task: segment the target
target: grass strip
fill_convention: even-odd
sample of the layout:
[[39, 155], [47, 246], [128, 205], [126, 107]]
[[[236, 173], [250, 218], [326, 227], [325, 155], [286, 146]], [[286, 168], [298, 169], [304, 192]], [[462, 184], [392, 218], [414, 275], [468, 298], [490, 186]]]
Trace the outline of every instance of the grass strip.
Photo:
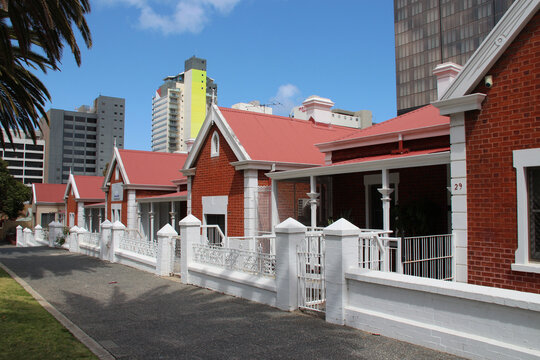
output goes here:
[[48, 312], [28, 293], [0, 267], [0, 359], [12, 360], [23, 359], [98, 359], [86, 346], [81, 343]]

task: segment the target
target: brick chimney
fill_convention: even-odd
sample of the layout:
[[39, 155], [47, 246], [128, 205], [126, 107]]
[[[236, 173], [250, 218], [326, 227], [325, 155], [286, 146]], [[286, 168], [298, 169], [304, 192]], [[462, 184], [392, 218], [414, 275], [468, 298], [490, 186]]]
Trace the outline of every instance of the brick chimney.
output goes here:
[[439, 101], [448, 89], [457, 76], [463, 68], [463, 67], [457, 64], [450, 62], [437, 65], [433, 71], [433, 73], [437, 78], [437, 95]]

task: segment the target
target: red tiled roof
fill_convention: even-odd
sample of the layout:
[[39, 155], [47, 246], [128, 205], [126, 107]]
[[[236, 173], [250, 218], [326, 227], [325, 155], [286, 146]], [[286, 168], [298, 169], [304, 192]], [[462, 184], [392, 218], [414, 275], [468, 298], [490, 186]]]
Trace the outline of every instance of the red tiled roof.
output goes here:
[[304, 120], [226, 108], [219, 108], [221, 112], [244, 148], [252, 160], [312, 164], [324, 164], [324, 156], [314, 144], [325, 142], [356, 134], [361, 130], [334, 125], [319, 124]]
[[35, 191], [34, 196], [36, 203], [64, 203], [64, 199], [63, 199], [66, 188], [66, 184], [52, 184], [35, 183], [33, 186]]
[[184, 164], [188, 154], [168, 153], [119, 149], [119, 153], [130, 184], [135, 185], [147, 185], [170, 186], [176, 186], [170, 181], [187, 178], [180, 172]]
[[105, 193], [101, 189], [102, 185], [104, 181], [104, 176], [74, 175], [73, 176], [79, 195], [79, 199], [105, 199]]
[[326, 165], [324, 166], [332, 166], [348, 164], [359, 163], [371, 161], [382, 160], [396, 158], [402, 158], [411, 156], [424, 155], [438, 153], [448, 151], [451, 149], [448, 147], [443, 148], [429, 149], [425, 150], [413, 151], [401, 154], [388, 154], [368, 157], [364, 157], [347, 160]]
[[337, 137], [332, 140], [347, 140], [366, 137], [407, 131], [417, 129], [426, 128], [439, 125], [450, 124], [450, 119], [446, 116], [441, 116], [438, 109], [431, 105], [428, 105], [402, 115], [371, 126], [364, 129], [358, 130], [354, 133], [341, 137]]

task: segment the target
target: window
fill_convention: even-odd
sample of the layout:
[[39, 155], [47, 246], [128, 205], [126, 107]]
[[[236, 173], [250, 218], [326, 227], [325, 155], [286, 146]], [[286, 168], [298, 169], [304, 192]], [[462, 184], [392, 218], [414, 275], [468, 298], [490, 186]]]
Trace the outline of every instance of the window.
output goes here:
[[517, 271], [540, 273], [540, 148], [532, 149], [517, 150], [513, 151], [513, 160], [516, 171], [517, 203], [517, 229], [518, 247], [515, 253], [515, 263], [512, 264], [512, 270]]
[[219, 156], [219, 136], [217, 132], [217, 131], [213, 133], [211, 141], [211, 157], [215, 157]]

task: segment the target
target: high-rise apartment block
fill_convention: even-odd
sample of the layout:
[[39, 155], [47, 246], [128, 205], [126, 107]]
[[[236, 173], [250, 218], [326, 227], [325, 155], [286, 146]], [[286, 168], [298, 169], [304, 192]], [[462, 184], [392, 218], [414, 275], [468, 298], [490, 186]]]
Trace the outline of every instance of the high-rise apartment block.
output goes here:
[[427, 104], [437, 99], [436, 80], [432, 73], [436, 65], [446, 62], [453, 62], [463, 66], [472, 54], [510, 6], [514, 0], [394, 0], [395, 47], [396, 67], [396, 85], [398, 115]]
[[8, 171], [16, 179], [27, 185], [34, 183], [42, 183], [44, 179], [43, 173], [44, 169], [44, 153], [45, 143], [41, 136], [40, 132], [36, 131], [36, 143], [30, 138], [22, 133], [18, 134], [12, 131], [11, 133], [12, 139], [12, 143], [8, 138], [5, 132], [3, 132], [5, 147], [0, 150], [0, 157], [7, 162]]
[[124, 143], [125, 99], [116, 97], [98, 96], [91, 107], [85, 105], [74, 111], [51, 109], [47, 112], [49, 119], [49, 126], [47, 126], [43, 118], [41, 124], [45, 141], [45, 166], [44, 181], [48, 183], [66, 183], [69, 177], [70, 172], [76, 175], [89, 175], [102, 176], [104, 170], [112, 158], [114, 143], [119, 148], [123, 148]]
[[206, 116], [207, 109], [213, 99], [217, 103], [217, 85], [212, 78], [208, 77], [206, 73], [206, 60], [193, 57], [185, 61], [185, 71], [177, 75], [166, 77], [163, 83], [156, 92], [153, 99], [152, 126], [152, 151], [167, 152], [178, 152], [187, 151], [186, 141], [196, 137]]

